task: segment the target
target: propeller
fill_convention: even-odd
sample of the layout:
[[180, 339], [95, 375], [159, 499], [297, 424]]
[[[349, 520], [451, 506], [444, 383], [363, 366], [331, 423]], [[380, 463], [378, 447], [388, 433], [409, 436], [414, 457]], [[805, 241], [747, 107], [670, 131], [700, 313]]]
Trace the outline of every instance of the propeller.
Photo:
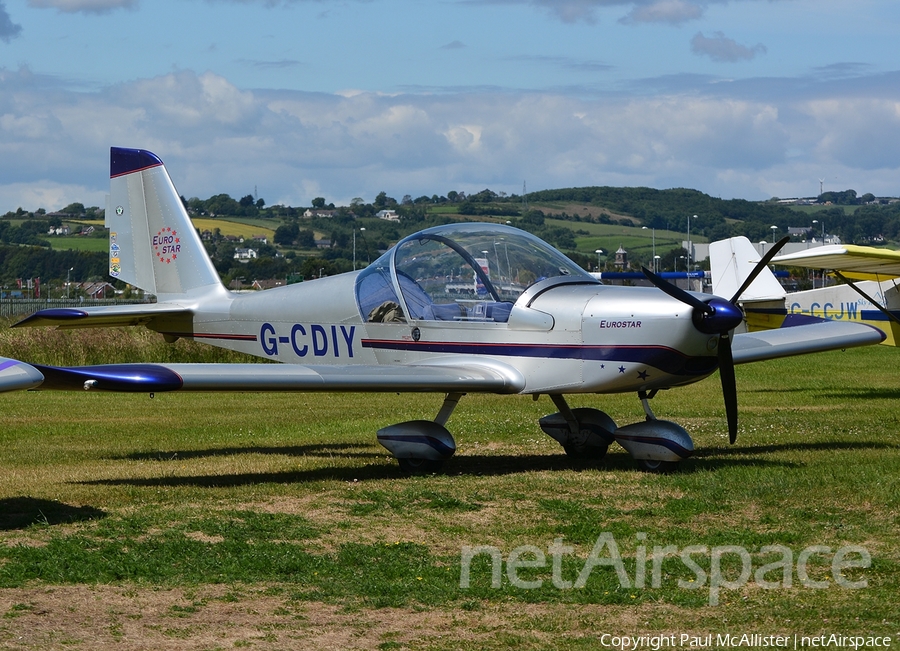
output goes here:
[[736, 303], [741, 294], [749, 287], [763, 269], [790, 239], [787, 235], [774, 245], [755, 266], [733, 297], [729, 300], [714, 297], [708, 300], [704, 300], [672, 284], [646, 268], [642, 267], [643, 272], [650, 282], [670, 296], [692, 307], [692, 321], [698, 330], [706, 334], [719, 334], [717, 356], [729, 434], [729, 439], [732, 444], [736, 441], [738, 418], [738, 404], [732, 348], [731, 331], [743, 321], [743, 313]]

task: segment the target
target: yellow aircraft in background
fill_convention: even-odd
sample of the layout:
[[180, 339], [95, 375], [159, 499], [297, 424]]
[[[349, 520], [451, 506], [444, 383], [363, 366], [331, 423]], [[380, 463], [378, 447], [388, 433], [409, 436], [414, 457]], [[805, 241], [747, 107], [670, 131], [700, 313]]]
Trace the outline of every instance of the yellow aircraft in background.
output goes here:
[[[761, 272], [741, 298], [747, 329], [753, 331], [779, 328], [808, 317], [865, 323], [883, 331], [886, 336], [883, 344], [897, 347], [900, 337], [900, 252], [872, 247], [840, 244], [817, 247], [774, 257], [771, 264], [830, 272], [845, 283], [816, 289], [787, 293], [769, 269]], [[744, 236], [712, 243], [710, 247], [711, 274], [714, 294], [728, 295], [729, 287], [739, 287], [760, 257], [754, 245]]]

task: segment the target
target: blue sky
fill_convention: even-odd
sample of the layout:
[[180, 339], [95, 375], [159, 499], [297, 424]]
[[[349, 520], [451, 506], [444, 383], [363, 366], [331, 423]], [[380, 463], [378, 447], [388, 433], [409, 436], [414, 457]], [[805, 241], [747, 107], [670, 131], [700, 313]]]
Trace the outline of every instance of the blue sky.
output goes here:
[[0, 212], [17, 208], [54, 210], [74, 201], [102, 206], [108, 187], [108, 150], [111, 145], [147, 148], [163, 158], [180, 192], [187, 197], [255, 193], [271, 204], [308, 205], [316, 195], [341, 204], [359, 196], [369, 202], [382, 190], [395, 197], [487, 189], [502, 192], [591, 185], [690, 187], [724, 198], [760, 198], [817, 195], [819, 187], [898, 196], [900, 185], [900, 2], [886, 0], [446, 0], [435, 2], [399, 0], [0, 0]]

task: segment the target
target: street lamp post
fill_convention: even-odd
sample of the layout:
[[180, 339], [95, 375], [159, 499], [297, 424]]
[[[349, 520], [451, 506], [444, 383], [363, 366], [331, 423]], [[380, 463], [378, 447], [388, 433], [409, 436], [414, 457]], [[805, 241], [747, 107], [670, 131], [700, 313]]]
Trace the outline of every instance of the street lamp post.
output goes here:
[[[821, 223], [822, 229], [822, 245], [826, 244], [825, 243], [825, 226], [824, 221], [823, 219]], [[812, 223], [814, 224], [818, 224], [820, 220], [813, 220]]]
[[66, 293], [66, 298], [69, 299], [70, 274], [70, 272], [74, 269], [70, 267], [67, 271]]
[[604, 253], [603, 249], [598, 249], [594, 251], [598, 258], [598, 271], [600, 270], [601, 264], [601, 257]]
[[775, 241], [775, 234], [778, 229], [779, 228], [775, 225], [774, 225], [770, 227], [772, 231], [772, 242], [774, 245]]
[[[354, 272], [356, 269], [356, 228], [353, 231], [353, 266]], [[363, 232], [366, 230], [363, 226], [358, 231]]]
[[[652, 251], [653, 265], [652, 263], [654, 273], [658, 272], [655, 261], [657, 258], [655, 250], [655, 227], [651, 227], [652, 245]], [[642, 229], [647, 231], [648, 227], [644, 226], [643, 225]]]
[[688, 218], [687, 230], [688, 248], [687, 256], [686, 271], [690, 270], [692, 251], [691, 239], [690, 234], [690, 227], [692, 219], [697, 219], [697, 215], [693, 215], [693, 217]]

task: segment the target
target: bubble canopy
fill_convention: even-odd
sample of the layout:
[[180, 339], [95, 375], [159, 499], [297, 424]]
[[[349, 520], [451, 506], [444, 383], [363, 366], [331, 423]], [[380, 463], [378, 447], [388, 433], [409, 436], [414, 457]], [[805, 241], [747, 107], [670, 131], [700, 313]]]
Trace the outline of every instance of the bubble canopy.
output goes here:
[[591, 276], [563, 254], [530, 233], [504, 225], [484, 223], [461, 223], [439, 226], [421, 231], [402, 240], [359, 274], [356, 284], [356, 293], [361, 315], [367, 322], [404, 322], [416, 320], [506, 322], [514, 302], [533, 284], [555, 278], [588, 282], [597, 282]]

